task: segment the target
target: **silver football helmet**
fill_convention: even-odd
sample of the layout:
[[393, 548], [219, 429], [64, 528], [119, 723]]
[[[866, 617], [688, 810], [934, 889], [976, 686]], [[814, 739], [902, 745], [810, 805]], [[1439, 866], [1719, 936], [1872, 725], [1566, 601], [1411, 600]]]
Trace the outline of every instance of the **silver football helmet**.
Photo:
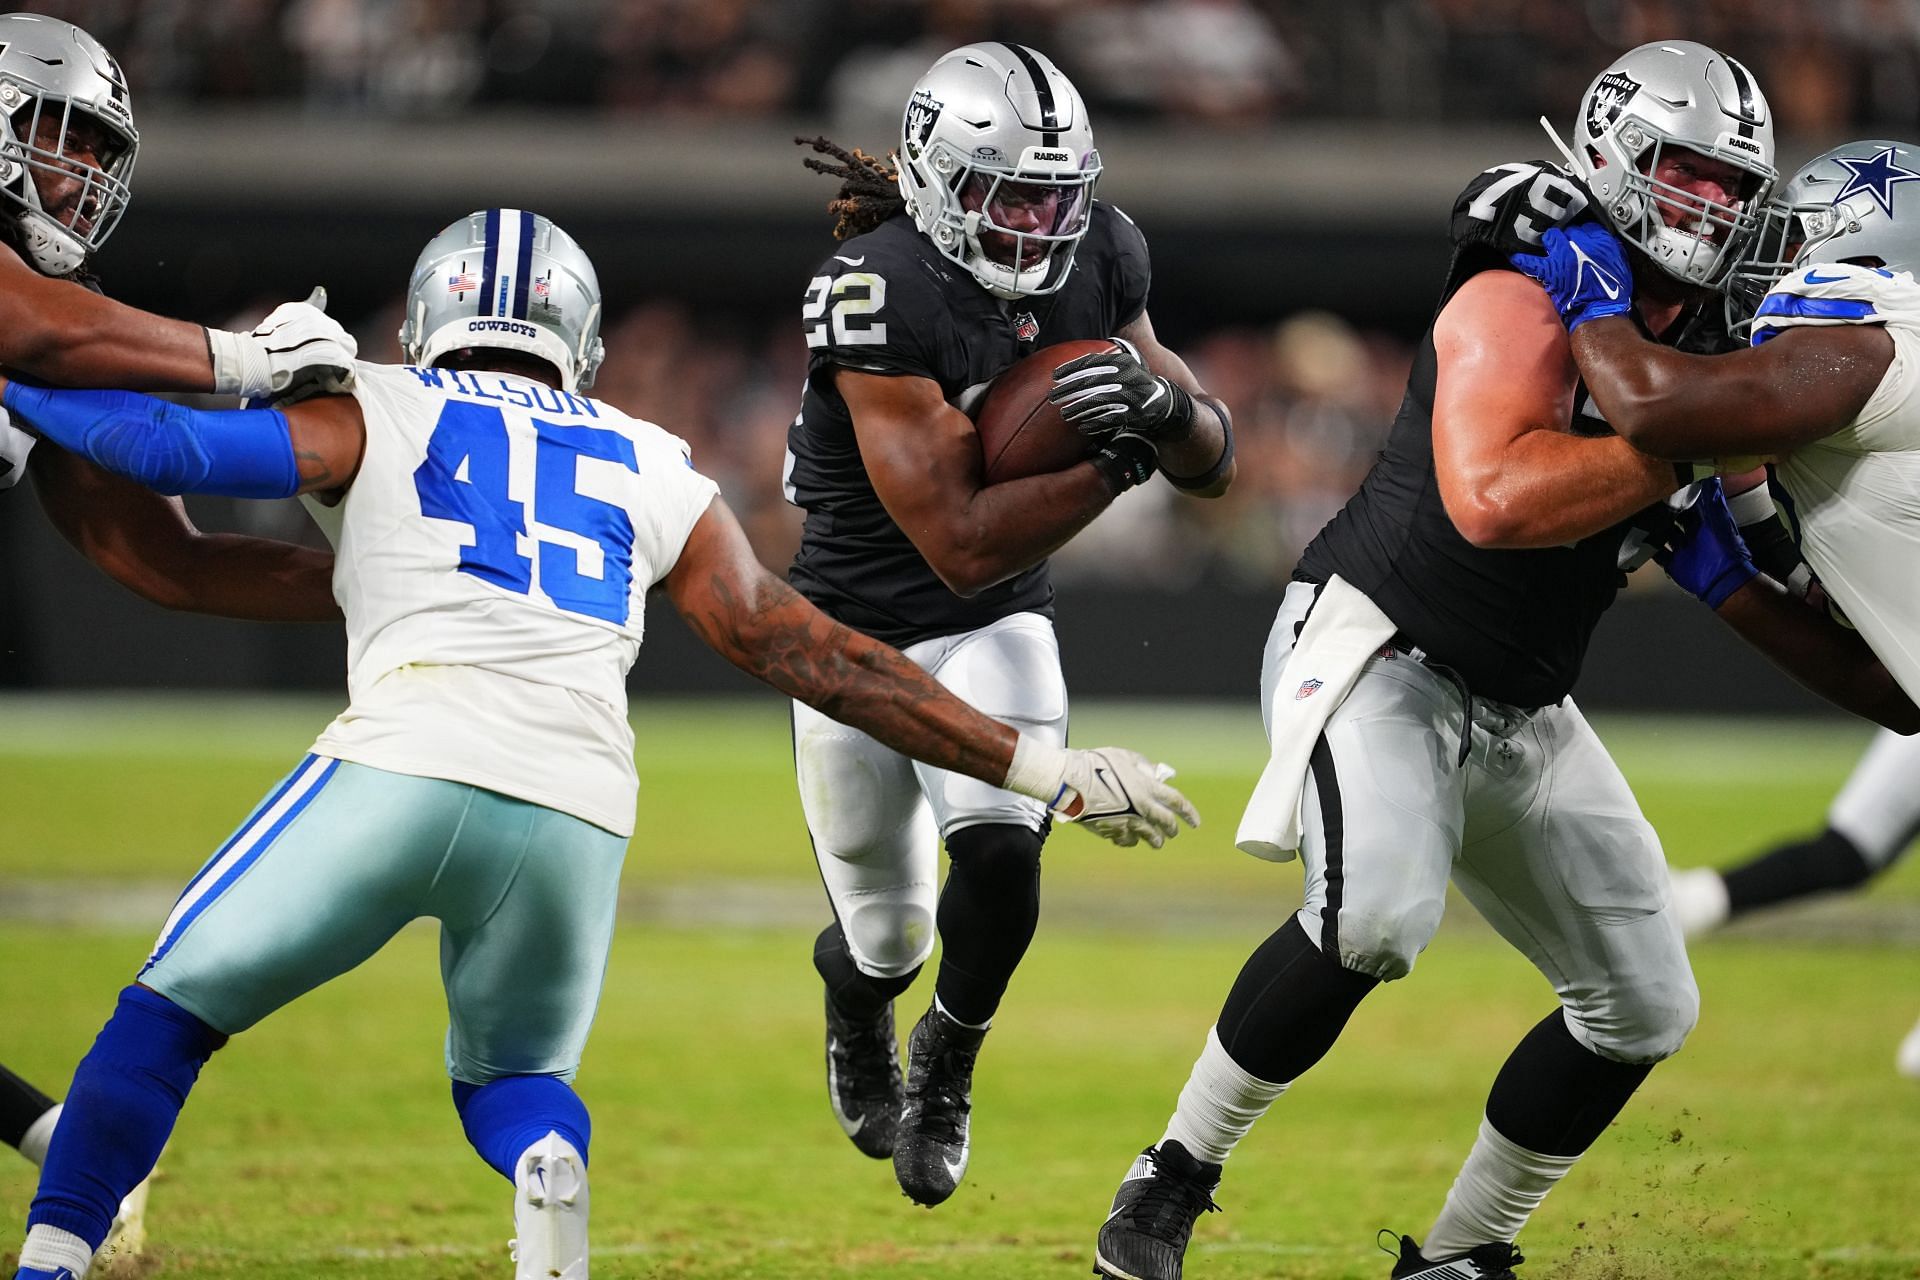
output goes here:
[[[1569, 158], [1610, 227], [1669, 275], [1696, 286], [1719, 287], [1758, 226], [1759, 210], [1777, 177], [1771, 112], [1752, 74], [1739, 62], [1707, 46], [1692, 41], [1663, 41], [1640, 46], [1619, 58], [1592, 82], [1582, 99]], [[1678, 148], [1734, 166], [1744, 175], [1736, 200], [1715, 202], [1655, 178], [1664, 152]]]
[[1076, 248], [1088, 229], [1093, 189], [1101, 168], [1083, 101], [1070, 82], [1045, 56], [1021, 45], [991, 42], [966, 45], [943, 56], [915, 85], [903, 117], [897, 181], [910, 216], [941, 254], [966, 270], [993, 295], [1008, 299], [1054, 293], [1067, 282]]
[[1900, 191], [1901, 184], [1920, 181], [1920, 147], [1892, 140], [1872, 139], [1842, 144], [1803, 165], [1764, 208], [1759, 229], [1735, 266], [1728, 282], [1728, 316], [1736, 326], [1749, 320], [1767, 292], [1794, 269], [1812, 263], [1868, 259], [1888, 269], [1920, 272], [1920, 187], [1911, 193]]
[[530, 354], [555, 367], [565, 390], [589, 388], [605, 353], [599, 335], [603, 303], [593, 264], [575, 240], [545, 217], [519, 209], [490, 209], [469, 214], [436, 234], [419, 255], [410, 278], [405, 318], [398, 336], [404, 359], [425, 368], [450, 351], [472, 348], [497, 348]]
[[23, 248], [40, 272], [62, 276], [78, 270], [119, 224], [130, 197], [129, 182], [140, 140], [133, 122], [127, 86], [119, 65], [93, 37], [69, 22], [36, 14], [12, 13], [0, 15], [0, 209], [17, 226]]

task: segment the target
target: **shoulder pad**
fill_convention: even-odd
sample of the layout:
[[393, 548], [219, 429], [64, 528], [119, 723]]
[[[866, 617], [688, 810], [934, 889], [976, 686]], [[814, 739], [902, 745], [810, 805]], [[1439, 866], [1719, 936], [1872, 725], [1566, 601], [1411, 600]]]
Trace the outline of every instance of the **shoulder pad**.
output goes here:
[[1450, 224], [1450, 239], [1456, 251], [1483, 246], [1503, 254], [1541, 250], [1543, 231], [1580, 220], [1593, 203], [1583, 186], [1562, 167], [1542, 161], [1501, 164], [1480, 173], [1467, 185], [1454, 204]]
[[1757, 311], [1751, 334], [1752, 345], [1759, 345], [1791, 327], [1808, 325], [1829, 326], [1848, 324], [1920, 324], [1920, 290], [1911, 274], [1847, 263], [1816, 263], [1791, 272], [1766, 295]]

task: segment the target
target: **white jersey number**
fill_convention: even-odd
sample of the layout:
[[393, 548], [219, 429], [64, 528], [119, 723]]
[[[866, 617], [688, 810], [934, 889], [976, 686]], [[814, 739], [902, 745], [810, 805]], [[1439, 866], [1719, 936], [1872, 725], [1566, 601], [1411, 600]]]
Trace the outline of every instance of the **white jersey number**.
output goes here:
[[[600, 576], [582, 574], [576, 547], [547, 541], [536, 542], [538, 587], [559, 609], [624, 625], [630, 613], [634, 530], [631, 514], [620, 506], [580, 494], [576, 489], [580, 459], [600, 459], [638, 472], [634, 443], [616, 430], [554, 424], [535, 419], [534, 504], [539, 524], [573, 533], [599, 545], [603, 555]], [[501, 410], [464, 401], [449, 401], [437, 422], [414, 480], [423, 516], [467, 525], [474, 541], [461, 547], [458, 569], [515, 594], [530, 594], [536, 582], [535, 561], [519, 551], [519, 540], [528, 533], [526, 505], [507, 496], [513, 438]]]
[[837, 277], [819, 276], [811, 279], [803, 301], [803, 318], [806, 322], [806, 341], [810, 348], [828, 345], [827, 316], [831, 308], [832, 341], [837, 345], [865, 345], [884, 344], [887, 340], [886, 323], [871, 320], [871, 315], [885, 307], [886, 283], [884, 277], [868, 272], [852, 272]]

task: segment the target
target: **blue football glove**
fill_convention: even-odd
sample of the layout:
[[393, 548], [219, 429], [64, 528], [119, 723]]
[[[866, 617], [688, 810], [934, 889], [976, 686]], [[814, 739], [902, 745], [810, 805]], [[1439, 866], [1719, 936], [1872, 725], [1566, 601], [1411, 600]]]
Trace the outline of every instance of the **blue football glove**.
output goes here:
[[1698, 483], [1693, 501], [1676, 516], [1674, 531], [1664, 550], [1655, 554], [1674, 582], [1716, 610], [1735, 592], [1759, 575], [1726, 501], [1720, 478], [1716, 477]]
[[1632, 305], [1632, 273], [1622, 245], [1606, 227], [1594, 221], [1563, 228], [1550, 228], [1541, 233], [1545, 254], [1515, 253], [1508, 260], [1515, 269], [1540, 283], [1546, 290], [1570, 333], [1587, 321], [1628, 312]]
[[1056, 367], [1048, 398], [1066, 422], [1073, 424], [1085, 435], [1098, 439], [1123, 431], [1155, 443], [1182, 440], [1193, 431], [1194, 403], [1183, 387], [1149, 370], [1133, 343], [1114, 337], [1108, 350], [1082, 356]]

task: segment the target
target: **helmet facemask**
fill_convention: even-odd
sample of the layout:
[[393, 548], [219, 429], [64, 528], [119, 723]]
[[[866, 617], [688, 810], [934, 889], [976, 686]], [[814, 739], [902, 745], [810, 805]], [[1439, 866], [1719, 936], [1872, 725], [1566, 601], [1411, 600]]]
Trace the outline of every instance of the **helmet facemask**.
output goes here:
[[1063, 285], [1078, 245], [1088, 229], [1093, 186], [1099, 172], [1097, 155], [1089, 158], [1093, 168], [1060, 175], [957, 164], [949, 180], [953, 199], [943, 211], [933, 238], [946, 251], [942, 231], [957, 232], [965, 253], [957, 259], [990, 293], [1011, 298], [1051, 293]]
[[[1756, 167], [1748, 155], [1668, 138], [1629, 118], [1616, 130], [1621, 149], [1633, 164], [1620, 180], [1621, 192], [1607, 208], [1615, 231], [1669, 275], [1688, 283], [1714, 289], [1723, 283], [1760, 225], [1759, 201], [1772, 185], [1772, 169]], [[1734, 203], [1715, 201], [1658, 178], [1662, 162], [1677, 150], [1732, 164], [1742, 173], [1740, 194]]]

